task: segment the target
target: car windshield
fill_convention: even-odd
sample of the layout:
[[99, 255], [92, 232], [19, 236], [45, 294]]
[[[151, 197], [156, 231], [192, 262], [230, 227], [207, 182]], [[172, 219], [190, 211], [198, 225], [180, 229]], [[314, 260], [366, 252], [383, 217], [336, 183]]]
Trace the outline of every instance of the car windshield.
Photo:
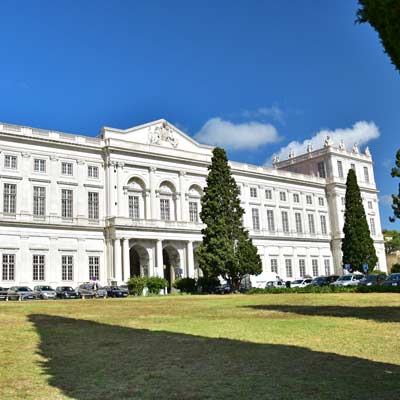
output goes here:
[[25, 291], [29, 292], [32, 290], [30, 288], [26, 287], [20, 287], [19, 286], [18, 291], [22, 291], [20, 292]]
[[352, 276], [350, 275], [344, 275], [346, 276], [342, 276], [337, 280], [343, 281], [347, 281], [352, 280]]
[[54, 289], [49, 286], [43, 286], [39, 289], [41, 290], [46, 291], [53, 291]]
[[304, 281], [302, 280], [295, 280], [291, 283], [294, 284], [300, 284]]
[[314, 281], [317, 282], [321, 282], [325, 281], [325, 278], [323, 277], [318, 277], [320, 278], [315, 278]]
[[366, 281], [372, 281], [377, 280], [377, 277], [379, 276], [375, 275], [366, 275], [368, 276], [364, 276], [361, 280]]
[[397, 274], [392, 274], [388, 276], [388, 280], [400, 280], [400, 274], [395, 273]]
[[65, 291], [73, 291], [75, 290], [71, 287], [62, 287], [62, 290]]

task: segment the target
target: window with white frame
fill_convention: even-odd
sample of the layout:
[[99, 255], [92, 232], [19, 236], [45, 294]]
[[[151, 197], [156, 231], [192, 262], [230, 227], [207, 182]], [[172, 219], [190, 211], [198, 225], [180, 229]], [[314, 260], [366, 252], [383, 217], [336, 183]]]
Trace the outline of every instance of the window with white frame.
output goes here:
[[373, 209], [373, 205], [372, 201], [368, 201], [368, 207], [369, 209]]
[[89, 280], [99, 280], [100, 278], [100, 257], [98, 256], [89, 256]]
[[14, 281], [15, 277], [15, 254], [3, 254], [2, 257], [2, 280], [5, 281]]
[[326, 235], [327, 233], [327, 223], [326, 216], [324, 215], [320, 215], [321, 230], [322, 234]]
[[265, 189], [265, 197], [267, 200], [271, 200], [272, 198], [272, 190], [270, 189]]
[[301, 213], [297, 212], [295, 214], [295, 219], [296, 231], [297, 233], [301, 233], [303, 232], [302, 223]]
[[282, 228], [283, 232], [288, 233], [289, 231], [289, 222], [288, 213], [287, 211], [283, 211], [281, 212], [282, 222]]
[[5, 155], [4, 160], [4, 167], [8, 169], [17, 169], [17, 156], [13, 155]]
[[356, 171], [356, 168], [354, 163], [350, 163], [352, 164], [350, 166], [352, 170]]
[[367, 183], [371, 182], [370, 181], [369, 176], [369, 172], [368, 167], [365, 167], [363, 168], [364, 172], [364, 181]]
[[325, 274], [327, 276], [329, 276], [331, 272], [330, 267], [330, 260], [326, 258], [325, 260], [324, 258], [324, 262]]
[[375, 222], [374, 218], [370, 218], [370, 229], [371, 235], [375, 236], [376, 235], [376, 231]]
[[195, 201], [190, 201], [189, 204], [189, 214], [190, 222], [197, 222], [199, 221], [198, 208], [198, 203]]
[[139, 220], [140, 218], [140, 213], [139, 196], [134, 195], [130, 195], [128, 199], [129, 203], [129, 218], [130, 218], [134, 220]]
[[160, 214], [161, 220], [169, 221], [170, 219], [170, 200], [168, 199], [160, 199]]
[[300, 277], [305, 277], [306, 273], [305, 263], [305, 259], [299, 259], [299, 271]]
[[341, 203], [343, 207], [345, 204], [345, 197], [341, 197]]
[[36, 159], [38, 158], [34, 159], [34, 171], [36, 172], [45, 173], [46, 171], [46, 160], [44, 159]]
[[293, 277], [293, 275], [292, 260], [290, 259], [285, 259], [286, 275], [288, 277]]
[[299, 203], [300, 201], [300, 197], [298, 193], [294, 193], [293, 196], [293, 202], [295, 203]]
[[260, 230], [260, 225], [259, 210], [256, 208], [252, 208], [252, 218], [253, 230]]
[[286, 192], [282, 192], [281, 190], [280, 195], [280, 201], [281, 201], [285, 202], [286, 200]]
[[319, 161], [317, 165], [318, 169], [318, 174], [320, 178], [326, 178], [326, 175], [325, 164], [322, 160], [320, 163]]
[[312, 270], [313, 276], [318, 276], [319, 274], [319, 272], [318, 259], [312, 259]]
[[62, 189], [61, 194], [61, 214], [63, 218], [73, 218], [73, 190], [69, 189]]
[[268, 231], [273, 232], [275, 231], [274, 210], [268, 209], [267, 212], [267, 221]]
[[45, 279], [45, 255], [33, 255], [33, 280], [36, 281], [44, 281]]
[[88, 218], [92, 220], [98, 220], [99, 218], [99, 193], [97, 192], [88, 192]]
[[309, 231], [309, 233], [314, 234], [315, 234], [315, 226], [314, 215], [312, 214], [308, 214]]
[[306, 195], [306, 204], [311, 205], [312, 205], [312, 196], [310, 195]]
[[16, 212], [16, 194], [17, 196], [16, 188], [16, 184], [14, 184], [4, 183], [3, 200], [3, 212], [9, 214], [15, 214]]
[[271, 272], [274, 273], [278, 274], [278, 259], [274, 258], [273, 257], [270, 261], [271, 268]]
[[237, 187], [239, 195], [243, 194], [242, 193], [242, 190], [240, 185], [237, 185]]
[[61, 165], [61, 174], [67, 176], [72, 176], [73, 174], [73, 163], [69, 162], [62, 162]]
[[338, 160], [337, 162], [338, 174], [339, 178], [343, 178], [344, 177], [343, 166], [342, 161]]
[[318, 200], [319, 206], [324, 206], [324, 198], [323, 197], [319, 197]]
[[250, 187], [250, 197], [253, 198], [257, 198], [258, 196], [257, 188], [253, 187]]
[[99, 170], [98, 166], [90, 165], [88, 165], [88, 170], [87, 170], [89, 179], [90, 178], [98, 178], [99, 176]]
[[33, 189], [33, 215], [36, 216], [45, 216], [46, 212], [46, 188], [44, 187], [38, 186], [34, 186]]
[[73, 256], [71, 255], [62, 255], [62, 263], [61, 261], [62, 267], [62, 278], [61, 276], [62, 281], [72, 281], [73, 279]]

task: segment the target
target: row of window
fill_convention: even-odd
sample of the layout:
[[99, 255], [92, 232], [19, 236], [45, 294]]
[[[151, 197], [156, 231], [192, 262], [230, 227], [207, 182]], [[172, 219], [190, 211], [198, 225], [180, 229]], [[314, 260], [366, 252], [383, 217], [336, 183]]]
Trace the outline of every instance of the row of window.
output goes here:
[[[338, 174], [339, 178], [344, 178], [344, 172], [343, 165], [342, 161], [338, 160], [337, 163]], [[369, 171], [368, 167], [364, 166], [363, 169], [364, 178], [364, 182], [369, 183], [370, 183]], [[351, 163], [349, 167], [355, 171], [356, 171], [356, 167], [354, 163]]]
[[[2, 254], [2, 281], [14, 281], [16, 273], [16, 254]], [[44, 255], [36, 254], [32, 256], [32, 281], [46, 281], [46, 256]], [[74, 255], [61, 255], [61, 281], [74, 281]], [[91, 279], [100, 280], [100, 256], [88, 256], [88, 280], [93, 280]]]
[[[253, 198], [258, 198], [258, 189], [255, 187], [250, 187], [250, 197]], [[279, 198], [281, 202], [286, 202], [287, 200], [287, 192], [283, 191], [279, 191]], [[265, 189], [265, 199], [268, 200], [272, 200], [272, 189]], [[300, 194], [298, 193], [294, 193], [293, 196], [293, 202], [296, 203], [300, 203]], [[306, 195], [306, 204], [311, 205], [313, 204], [313, 196], [311, 195]], [[324, 206], [325, 202], [324, 197], [318, 197], [318, 205], [320, 206]]]
[[[311, 260], [311, 271], [308, 272], [306, 268], [306, 260], [301, 257], [298, 261], [298, 273], [300, 277], [305, 277], [306, 275], [319, 276], [321, 272], [319, 264], [319, 260], [315, 258]], [[286, 277], [290, 278], [294, 277], [293, 259], [286, 258], [285, 261], [285, 271]], [[279, 267], [277, 258], [270, 258], [270, 264], [271, 272], [274, 273], [279, 274]], [[324, 267], [323, 274], [327, 276], [331, 274], [330, 259], [326, 258], [324, 261]]]
[[[18, 159], [16, 155], [4, 155], [4, 167], [8, 169], [18, 169]], [[33, 164], [34, 172], [46, 173], [47, 169], [47, 159], [35, 158]], [[61, 174], [65, 176], [73, 176], [73, 162], [62, 161], [61, 164]], [[87, 172], [87, 176], [91, 178], [99, 178], [99, 170], [98, 166], [88, 165]]]
[[[268, 231], [273, 232], [276, 230], [275, 217], [274, 210], [268, 209], [266, 211], [267, 223], [267, 227]], [[287, 233], [290, 233], [289, 215], [288, 211], [281, 211], [282, 232]], [[252, 208], [252, 222], [253, 230], [257, 231], [260, 230], [260, 217], [258, 208]], [[303, 233], [304, 231], [302, 216], [301, 212], [295, 212], [295, 233]], [[315, 214], [307, 214], [308, 228], [308, 233], [312, 234], [316, 234]], [[328, 234], [326, 215], [320, 215], [321, 234]]]

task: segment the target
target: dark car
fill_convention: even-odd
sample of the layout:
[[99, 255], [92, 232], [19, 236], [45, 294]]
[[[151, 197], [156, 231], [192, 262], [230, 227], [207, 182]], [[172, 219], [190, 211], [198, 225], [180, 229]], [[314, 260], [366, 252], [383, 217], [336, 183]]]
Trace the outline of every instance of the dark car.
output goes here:
[[123, 298], [128, 296], [129, 295], [128, 290], [119, 286], [104, 286], [103, 289], [107, 291], [107, 297]]
[[313, 279], [310, 285], [313, 286], [327, 286], [336, 281], [339, 277], [338, 275], [330, 275], [328, 276], [320, 276]]
[[7, 298], [8, 292], [8, 288], [0, 287], [0, 300], [6, 300]]
[[36, 296], [33, 291], [29, 287], [23, 286], [13, 286], [8, 289], [8, 297], [9, 299], [20, 300], [32, 300], [36, 299]]
[[389, 275], [386, 280], [381, 283], [381, 285], [386, 286], [400, 286], [400, 273], [393, 273]]
[[56, 288], [56, 292], [57, 298], [66, 299], [75, 299], [80, 298], [80, 296], [72, 287], [68, 286], [61, 286]]
[[98, 284], [96, 283], [88, 282], [82, 284], [78, 286], [77, 291], [81, 298], [103, 298], [107, 297], [107, 291]]
[[228, 294], [232, 292], [231, 288], [229, 284], [225, 283], [226, 284], [222, 284], [215, 287], [214, 292], [216, 294]]
[[382, 282], [386, 280], [386, 276], [382, 274], [370, 274], [372, 275], [367, 275], [362, 278], [359, 282], [359, 286], [367, 286], [380, 285]]

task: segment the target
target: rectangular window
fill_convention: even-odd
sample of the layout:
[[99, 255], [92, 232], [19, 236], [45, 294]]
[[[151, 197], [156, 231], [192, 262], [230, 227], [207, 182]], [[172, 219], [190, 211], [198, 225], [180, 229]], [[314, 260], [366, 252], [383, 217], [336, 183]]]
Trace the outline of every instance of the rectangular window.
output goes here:
[[2, 259], [2, 280], [5, 281], [13, 281], [15, 278], [15, 254], [3, 254]]
[[324, 198], [323, 197], [319, 197], [318, 200], [319, 206], [324, 206]]
[[285, 262], [286, 272], [286, 276], [289, 277], [293, 277], [292, 262], [292, 260], [290, 259], [286, 259]]
[[98, 178], [99, 176], [99, 170], [97, 166], [88, 165], [88, 177], [93, 178]]
[[242, 193], [242, 191], [241, 186], [237, 185], [237, 187], [239, 195], [243, 194]]
[[331, 272], [330, 271], [330, 260], [328, 259], [324, 259], [324, 263], [325, 273], [326, 276], [329, 276]]
[[139, 220], [140, 218], [139, 200], [139, 196], [129, 196], [129, 218], [133, 219], [134, 220]]
[[4, 184], [3, 203], [3, 212], [9, 214], [15, 214], [16, 212], [16, 184], [11, 184], [6, 183]]
[[255, 198], [257, 198], [258, 197], [257, 188], [253, 187], [251, 187], [250, 190], [250, 197]]
[[305, 259], [299, 259], [299, 271], [300, 277], [305, 277], [306, 273], [305, 263]]
[[309, 231], [311, 234], [315, 234], [315, 228], [314, 215], [312, 214], [308, 214]]
[[33, 255], [33, 280], [36, 281], [44, 281], [45, 279], [45, 256], [43, 255]]
[[308, 205], [312, 205], [312, 197], [311, 195], [307, 195], [306, 198], [306, 202]]
[[341, 197], [341, 202], [343, 207], [345, 204], [345, 197]]
[[270, 260], [271, 267], [271, 271], [272, 273], [276, 273], [277, 275], [278, 271], [278, 260], [274, 258]]
[[351, 163], [351, 169], [353, 169], [355, 171], [356, 170], [355, 165], [354, 163]]
[[38, 216], [45, 216], [46, 210], [46, 188], [44, 187], [34, 186], [33, 189], [33, 215]]
[[17, 156], [11, 155], [5, 155], [4, 162], [4, 167], [8, 169], [17, 169]]
[[70, 162], [62, 162], [61, 165], [61, 173], [62, 175], [71, 176], [73, 175], [73, 164]]
[[295, 214], [295, 218], [296, 232], [298, 233], [302, 233], [303, 231], [302, 226], [302, 222], [301, 213], [296, 212]]
[[326, 175], [325, 164], [322, 160], [321, 162], [318, 162], [318, 174], [320, 178], [326, 178]]
[[373, 209], [373, 206], [372, 201], [368, 201], [368, 207], [369, 209]]
[[286, 192], [280, 192], [280, 200], [285, 202], [286, 200]]
[[269, 209], [268, 211], [267, 209], [267, 219], [268, 231], [273, 232], [275, 231], [274, 213], [274, 211]]
[[374, 218], [370, 218], [370, 227], [371, 235], [375, 236], [376, 234], [375, 222]]
[[364, 172], [364, 179], [366, 183], [369, 183], [370, 179], [369, 181], [369, 174], [368, 167], [365, 167], [363, 168]]
[[272, 198], [272, 190], [268, 189], [266, 189], [265, 192], [265, 197], [267, 200], [271, 200]]
[[61, 213], [63, 218], [72, 218], [73, 216], [73, 190], [67, 189], [62, 189], [62, 205], [61, 203], [62, 209], [62, 213]]
[[343, 178], [344, 177], [343, 166], [342, 161], [338, 160], [337, 162], [338, 174], [339, 178]]
[[259, 231], [257, 230], [261, 230], [260, 229], [259, 210], [256, 208], [252, 208], [252, 217], [253, 229]]
[[44, 159], [34, 159], [34, 171], [37, 172], [45, 173], [46, 171], [46, 160]]
[[327, 233], [327, 227], [326, 216], [324, 215], [320, 215], [321, 230], [322, 234], [326, 235]]
[[288, 212], [284, 211], [283, 210], [281, 214], [282, 216], [282, 228], [283, 232], [288, 233], [289, 231], [289, 223]]
[[98, 220], [99, 218], [99, 193], [97, 192], [88, 192], [88, 218], [94, 220]]
[[300, 202], [300, 198], [299, 194], [295, 193], [294, 195], [293, 193], [293, 201], [294, 203], [298, 203]]
[[89, 256], [89, 280], [99, 280], [100, 278], [100, 257], [98, 256]]
[[160, 199], [160, 212], [161, 220], [169, 221], [170, 219], [170, 203], [169, 199]]
[[312, 259], [312, 268], [313, 276], [318, 276], [319, 274], [318, 260], [316, 259]]
[[193, 222], [198, 222], [198, 203], [196, 202], [189, 202], [189, 213], [190, 221]]
[[71, 255], [62, 255], [62, 280], [65, 281], [72, 281], [73, 279], [73, 256]]

